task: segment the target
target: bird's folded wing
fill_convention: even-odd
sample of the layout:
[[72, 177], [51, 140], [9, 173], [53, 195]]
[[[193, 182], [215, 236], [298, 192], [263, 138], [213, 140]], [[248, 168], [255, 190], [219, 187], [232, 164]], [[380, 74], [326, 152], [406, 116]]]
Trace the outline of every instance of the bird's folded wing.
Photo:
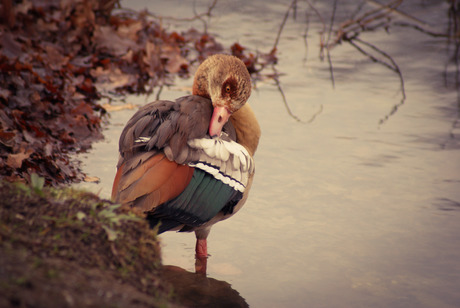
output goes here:
[[161, 222], [159, 233], [175, 228], [179, 226], [183, 226], [182, 231], [188, 231], [189, 228], [198, 227], [210, 220], [221, 211], [225, 214], [232, 213], [234, 207], [242, 197], [242, 193], [238, 191], [226, 184], [218, 180], [213, 176], [203, 170], [195, 169], [191, 180], [188, 186], [177, 197], [159, 205], [156, 209], [148, 213], [148, 217], [153, 226]]
[[[118, 168], [113, 187], [112, 196], [115, 202], [121, 202], [125, 208], [129, 208], [140, 214], [153, 210], [156, 206], [174, 198], [184, 191], [193, 176], [194, 168], [184, 165], [180, 165], [167, 159], [163, 154], [157, 154], [143, 161], [141, 155], [133, 157]], [[135, 165], [137, 168], [130, 168], [130, 165]]]
[[212, 138], [207, 135], [207, 129], [212, 110], [210, 100], [195, 96], [188, 96], [174, 101], [159, 101], [145, 106], [138, 111], [127, 124], [120, 138], [120, 157], [117, 174], [114, 182], [112, 199], [140, 213], [149, 212], [159, 216], [171, 216], [188, 222], [203, 223], [221, 210], [232, 212], [234, 204], [239, 200], [247, 185], [249, 176], [254, 172], [254, 162], [248, 151], [234, 140], [234, 130], [229, 121], [225, 127], [223, 136]]

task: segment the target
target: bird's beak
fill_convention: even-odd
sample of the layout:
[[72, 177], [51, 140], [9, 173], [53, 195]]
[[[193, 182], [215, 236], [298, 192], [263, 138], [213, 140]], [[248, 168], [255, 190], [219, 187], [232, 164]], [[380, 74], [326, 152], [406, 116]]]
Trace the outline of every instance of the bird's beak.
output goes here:
[[223, 126], [227, 123], [228, 120], [231, 115], [231, 112], [224, 106], [215, 106], [214, 109], [212, 117], [210, 122], [209, 129], [209, 134], [211, 137], [216, 136], [220, 136], [222, 131]]

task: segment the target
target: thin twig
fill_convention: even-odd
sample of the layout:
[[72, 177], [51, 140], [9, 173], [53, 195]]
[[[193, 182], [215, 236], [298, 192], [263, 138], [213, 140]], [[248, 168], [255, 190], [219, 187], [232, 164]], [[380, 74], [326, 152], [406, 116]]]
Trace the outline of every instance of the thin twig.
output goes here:
[[457, 94], [457, 100], [458, 114], [460, 117], [460, 64], [459, 60], [460, 52], [460, 40], [457, 40], [456, 43], [456, 47], [454, 55], [455, 72], [455, 86]]
[[[460, 63], [459, 59], [460, 55], [460, 37], [459, 33], [460, 27], [459, 23], [460, 19], [460, 11], [457, 10], [458, 1], [451, 1], [451, 5], [449, 9], [449, 21], [447, 35], [448, 33], [448, 44], [447, 49], [450, 49], [451, 40], [453, 40], [455, 45], [454, 49], [453, 60], [455, 67], [455, 76], [454, 83], [456, 91], [457, 97], [457, 109], [456, 116], [450, 127], [449, 132], [449, 138], [440, 144], [441, 149], [445, 149], [451, 140], [456, 138], [455, 131], [460, 125]], [[444, 76], [445, 81], [445, 85], [448, 86], [448, 76], [447, 71], [449, 64], [448, 61], [445, 65]]]
[[208, 7], [208, 10], [204, 13], [198, 14], [196, 10], [196, 5], [195, 7], [196, 2], [194, 2], [193, 10], [196, 18], [201, 21], [203, 22], [204, 29], [204, 33], [207, 33], [208, 27], [208, 26], [207, 22], [202, 18], [205, 17], [205, 16], [209, 18], [211, 17], [211, 13], [213, 9], [214, 9], [216, 5], [218, 0], [213, 0], [212, 4]]
[[[311, 4], [309, 0], [306, 0], [309, 6], [315, 13], [319, 19], [322, 25], [322, 30], [319, 32], [320, 36], [320, 59], [322, 56], [322, 52], [324, 48], [325, 44], [324, 36], [326, 31], [326, 25], [322, 16], [316, 8]], [[305, 35], [305, 42], [307, 38]]]
[[305, 23], [305, 30], [303, 36], [305, 48], [305, 52], [303, 60], [304, 65], [306, 64], [308, 57], [308, 37], [310, 22], [310, 16], [308, 10], [305, 13], [306, 22]]
[[[391, 8], [391, 11], [407, 19], [409, 19], [423, 25], [428, 25], [427, 23], [413, 16], [399, 10], [395, 7], [396, 8]], [[383, 5], [373, 0], [366, 0], [366, 2], [370, 3], [377, 6], [383, 7]], [[397, 6], [403, 2], [401, 0], [400, 2]]]
[[[288, 113], [290, 117], [301, 123], [305, 123], [291, 111], [285, 94], [282, 88], [281, 83], [279, 79], [279, 74], [276, 69], [272, 63], [273, 75], [273, 79], [281, 95], [283, 102]], [[295, 19], [297, 8], [297, 0], [293, 0], [287, 10], [280, 26], [272, 50], [272, 52], [276, 51], [281, 35], [290, 13], [291, 9], [293, 10], [294, 18]], [[321, 33], [321, 39], [323, 43], [325, 29], [326, 27], [321, 15], [311, 3], [307, 0], [307, 2], [312, 9], [317, 15], [320, 19], [323, 25], [323, 30]], [[320, 105], [320, 110], [313, 115], [306, 123], [310, 123], [314, 121], [317, 116], [322, 112], [324, 106]], [[308, 47], [307, 39], [308, 29], [308, 25], [307, 27], [304, 36], [306, 48]]]
[[296, 20], [297, 18], [297, 1], [295, 0], [292, 8], [293, 10], [293, 19]]
[[[371, 27], [370, 24], [376, 21], [382, 20], [388, 17], [392, 13], [394, 9], [402, 3], [402, 0], [396, 0], [386, 5], [380, 5], [377, 9], [366, 12], [361, 17], [354, 19], [349, 20], [343, 23], [337, 31], [337, 35], [335, 41], [332, 45], [337, 45], [343, 40], [349, 39], [356, 36], [360, 33], [367, 30], [372, 30], [382, 26], [382, 22], [375, 26]], [[386, 22], [383, 23], [385, 26]]]
[[392, 108], [389, 113], [379, 120], [379, 126], [385, 123], [390, 117], [394, 115], [405, 102], [405, 96], [403, 96], [398, 104], [395, 104]]
[[351, 17], [350, 18], [351, 20], [355, 20], [356, 17], [354, 16], [358, 16], [358, 15], [361, 11], [365, 5], [366, 3], [366, 1], [362, 1], [357, 7], [353, 13], [351, 13]]
[[378, 8], [374, 10], [369, 11], [365, 13], [361, 17], [357, 19], [351, 20], [343, 24], [342, 28], [345, 28], [349, 26], [353, 26], [358, 28], [362, 28], [365, 25], [371, 21], [384, 17], [391, 13], [395, 8], [401, 4], [403, 0], [396, 0], [392, 2], [385, 5], [382, 5]]
[[315, 120], [317, 116], [321, 114], [323, 110], [323, 104], [321, 104], [319, 110], [314, 114], [312, 116], [306, 123], [310, 124], [311, 123]]
[[452, 1], [451, 7], [452, 13], [452, 17], [454, 25], [453, 30], [457, 35], [455, 38], [455, 50], [454, 54], [455, 74], [455, 86], [457, 94], [457, 117], [453, 123], [450, 131], [451, 139], [455, 138], [454, 130], [456, 129], [459, 123], [460, 119], [460, 63], [459, 59], [460, 55], [460, 35], [458, 35], [460, 29], [460, 25], [458, 23], [460, 19], [460, 12], [458, 9], [459, 3], [457, 3], [457, 7], [455, 7], [456, 2]]
[[331, 17], [328, 35], [326, 46], [326, 52], [329, 66], [331, 79], [332, 85], [334, 89], [335, 87], [335, 82], [333, 69], [331, 57], [330, 52], [330, 47], [329, 45], [332, 31], [333, 25], [335, 18], [336, 9], [337, 5], [337, 0], [334, 1], [333, 9]]
[[357, 49], [360, 52], [371, 59], [372, 61], [380, 64], [386, 67], [395, 72], [398, 72], [396, 68], [388, 63], [381, 60], [371, 54], [367, 52], [353, 41], [364, 42], [357, 37], [354, 38], [350, 40], [347, 40], [347, 42]]
[[455, 67], [456, 67], [455, 82], [457, 93], [457, 99], [458, 115], [460, 118], [460, 64], [459, 60], [460, 54], [460, 27], [459, 23], [460, 19], [460, 4], [456, 1], [451, 1], [451, 6], [449, 11], [453, 24], [453, 28], [451, 29], [453, 36], [455, 44], [455, 50], [453, 55]]
[[164, 85], [160, 85], [159, 88], [159, 89], [156, 95], [156, 100], [160, 100], [160, 96], [163, 89]]
[[435, 32], [429, 30], [417, 25], [404, 22], [394, 22], [393, 25], [401, 27], [407, 27], [412, 28], [421, 32], [425, 34], [429, 35], [433, 37], [438, 37], [447, 38], [451, 39], [456, 37], [455, 34], [447, 34]]
[[290, 116], [294, 119], [299, 122], [302, 122], [302, 120], [292, 113], [292, 112], [287, 101], [287, 99], [282, 88], [281, 84], [279, 80], [279, 74], [274, 65], [272, 65], [273, 73], [274, 71], [273, 80], [274, 80], [279, 91], [282, 97], [284, 105], [289, 115]]
[[297, 0], [293, 0], [288, 8], [289, 9], [287, 9], [282, 22], [278, 30], [278, 33], [273, 46], [272, 51], [272, 52], [277, 49], [277, 46], [279, 42], [281, 35], [281, 34], [289, 16], [289, 13], [292, 8], [296, 5]]
[[362, 52], [369, 57], [374, 61], [381, 64], [395, 72], [398, 76], [400, 80], [400, 85], [402, 97], [399, 103], [394, 105], [390, 112], [381, 119], [380, 118], [379, 125], [384, 124], [391, 116], [395, 114], [398, 110], [405, 102], [406, 98], [404, 78], [403, 77], [400, 68], [391, 56], [382, 50], [378, 48], [374, 45], [364, 41], [358, 38], [353, 39], [362, 44], [367, 46], [381, 55], [388, 59], [391, 63], [391, 65], [383, 61], [377, 59], [377, 58], [366, 52], [353, 42], [349, 42], [355, 47], [361, 52]]
[[404, 98], [406, 97], [405, 92], [404, 81], [400, 68], [391, 56], [382, 50], [378, 48], [374, 45], [364, 41], [358, 38], [355, 39], [355, 40], [369, 47], [379, 53], [390, 61], [394, 69], [393, 69], [398, 75], [400, 79], [401, 83], [401, 88]]

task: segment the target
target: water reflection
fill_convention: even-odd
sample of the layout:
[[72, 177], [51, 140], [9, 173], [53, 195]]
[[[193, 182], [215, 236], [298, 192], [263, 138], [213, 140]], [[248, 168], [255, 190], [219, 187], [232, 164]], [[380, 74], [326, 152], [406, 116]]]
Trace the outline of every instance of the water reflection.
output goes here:
[[179, 301], [179, 302], [187, 307], [206, 307], [213, 308], [218, 307], [227, 308], [249, 307], [244, 298], [226, 282], [207, 277], [201, 274], [189, 272], [177, 266], [167, 265], [163, 267], [162, 276], [164, 280], [172, 284], [174, 288], [174, 295]]
[[439, 198], [435, 201], [435, 205], [441, 210], [446, 211], [459, 211], [460, 209], [460, 202], [447, 198]]

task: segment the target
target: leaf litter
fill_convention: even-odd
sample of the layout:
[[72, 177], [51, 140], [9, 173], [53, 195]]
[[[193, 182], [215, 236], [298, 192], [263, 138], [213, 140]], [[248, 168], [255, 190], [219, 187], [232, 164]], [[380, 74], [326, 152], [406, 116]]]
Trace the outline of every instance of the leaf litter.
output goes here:
[[260, 72], [267, 66], [277, 62], [275, 53], [263, 54], [248, 52], [246, 48], [236, 43], [227, 50], [212, 35], [192, 28], [181, 33], [166, 31], [161, 24], [144, 12], [139, 13], [122, 9], [114, 10], [115, 1], [80, 0], [76, 1], [55, 1], [23, 0], [5, 12], [11, 17], [0, 23], [0, 177], [10, 181], [30, 182], [30, 174], [35, 173], [45, 178], [47, 186], [81, 181], [85, 178], [72, 154], [87, 151], [93, 142], [103, 138], [102, 127], [108, 120], [107, 109], [98, 103], [101, 98], [116, 95], [152, 93], [155, 87], [171, 86], [175, 77], [188, 78], [195, 67], [206, 58], [215, 53], [230, 53], [242, 59], [255, 80], [261, 77]]

